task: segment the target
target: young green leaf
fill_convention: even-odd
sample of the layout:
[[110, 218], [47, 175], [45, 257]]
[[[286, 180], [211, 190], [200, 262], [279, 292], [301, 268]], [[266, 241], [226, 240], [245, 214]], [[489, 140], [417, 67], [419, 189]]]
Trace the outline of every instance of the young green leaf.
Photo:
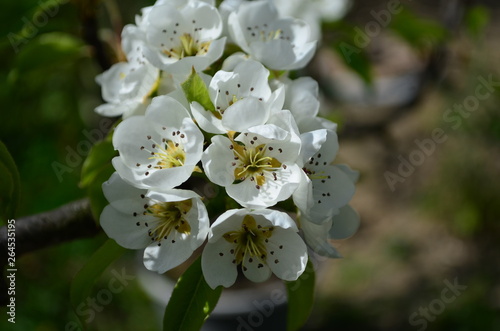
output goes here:
[[207, 284], [202, 273], [201, 264], [201, 258], [198, 258], [186, 271], [179, 279], [175, 287], [165, 311], [163, 323], [163, 331], [191, 331], [200, 330], [204, 322], [215, 307], [218, 301], [222, 291], [222, 287], [219, 287], [214, 290]]
[[103, 140], [95, 144], [90, 151], [88, 156], [85, 160], [82, 166], [82, 172], [81, 177], [80, 186], [85, 188], [92, 184], [100, 173], [105, 170], [110, 163], [111, 159], [116, 155], [116, 151], [115, 151], [111, 141], [107, 140]]
[[102, 183], [108, 179], [114, 171], [111, 160], [116, 153], [110, 140], [106, 139], [95, 144], [92, 148], [82, 167], [82, 172], [80, 186], [87, 189], [87, 194], [89, 198], [93, 215], [95, 220], [99, 220], [99, 216], [104, 208], [108, 203], [102, 191]]
[[490, 13], [488, 9], [483, 6], [479, 5], [473, 7], [468, 10], [465, 16], [465, 21], [468, 31], [475, 37], [480, 37], [490, 20]]
[[187, 80], [181, 84], [183, 90], [189, 103], [196, 101], [201, 105], [208, 111], [215, 112], [215, 107], [210, 99], [208, 89], [203, 80], [193, 68], [191, 74]]
[[[91, 257], [87, 263], [83, 267], [75, 276], [70, 286], [70, 301], [74, 309], [77, 310], [79, 306], [87, 300], [91, 293], [92, 287], [97, 279], [110, 264], [122, 255], [126, 249], [120, 246], [113, 239], [108, 239]], [[79, 316], [82, 314], [76, 314]]]
[[287, 331], [295, 331], [300, 329], [305, 324], [308, 319], [312, 309], [314, 301], [315, 275], [314, 267], [310, 260], [309, 260], [303, 274], [295, 281], [286, 283], [288, 298], [287, 327]]
[[18, 171], [15, 162], [4, 144], [0, 141], [0, 215], [0, 219], [4, 221], [14, 217], [19, 204], [20, 194], [20, 180]]

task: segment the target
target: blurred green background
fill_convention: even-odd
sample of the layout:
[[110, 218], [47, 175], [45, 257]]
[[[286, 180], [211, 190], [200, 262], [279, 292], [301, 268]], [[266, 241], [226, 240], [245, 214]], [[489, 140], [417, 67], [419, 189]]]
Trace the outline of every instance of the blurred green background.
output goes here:
[[[361, 215], [361, 228], [353, 238], [334, 243], [346, 258], [319, 263], [316, 304], [306, 330], [420, 330], [425, 325], [427, 330], [500, 330], [500, 111], [500, 85], [472, 111], [453, 113], [447, 111], [476, 93], [481, 77], [500, 83], [500, 6], [495, 2], [453, 1], [402, 1], [405, 11], [393, 16], [389, 25], [371, 37], [365, 48], [355, 44], [356, 26], [362, 30], [375, 20], [373, 14], [387, 8], [387, 1], [355, 1], [346, 17], [339, 22], [325, 23], [322, 47], [313, 62], [301, 75], [311, 75], [320, 82], [324, 115], [339, 122], [340, 160], [362, 173], [352, 204]], [[109, 61], [117, 61], [113, 52], [122, 24], [130, 23], [141, 8], [153, 1], [53, 1], [19, 0], [2, 4], [0, 90], [1, 105], [0, 140], [4, 142], [19, 168], [22, 194], [17, 218], [52, 209], [86, 195], [79, 185], [81, 167], [86, 151], [81, 142], [89, 140], [85, 133], [99, 127], [101, 120], [92, 110], [101, 103], [100, 90], [94, 79], [103, 70], [98, 61], [95, 47], [82, 38], [89, 17], [96, 18], [99, 36]], [[102, 233], [94, 238], [75, 241], [24, 255], [17, 260], [16, 326], [6, 323], [5, 307], [1, 308], [0, 329], [48, 331], [71, 329], [70, 323], [77, 320], [69, 304], [69, 285], [74, 275], [107, 238]], [[160, 321], [152, 303], [135, 278], [97, 314], [89, 328], [97, 330], [158, 330]], [[448, 139], [436, 146], [407, 177], [397, 172], [402, 159], [407, 160], [419, 148], [416, 142], [431, 138], [436, 127], [442, 130]], [[124, 267], [132, 275], [137, 265], [134, 252], [129, 252], [106, 270], [96, 284], [94, 294], [107, 286], [115, 271]], [[467, 287], [450, 302], [443, 302], [442, 291], [453, 281]], [[350, 63], [342, 55], [342, 42], [357, 46]], [[68, 165], [68, 154], [82, 156], [62, 172], [54, 170], [55, 163]], [[387, 172], [398, 175], [399, 181], [388, 184]], [[422, 318], [421, 308], [430, 308], [431, 318]], [[12, 43], [13, 34], [23, 37]]]

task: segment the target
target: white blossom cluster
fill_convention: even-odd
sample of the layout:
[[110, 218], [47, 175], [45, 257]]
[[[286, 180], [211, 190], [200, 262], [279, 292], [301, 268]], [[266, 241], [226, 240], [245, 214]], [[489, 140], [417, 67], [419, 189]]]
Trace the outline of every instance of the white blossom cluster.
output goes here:
[[[143, 8], [134, 25], [125, 26], [122, 35], [122, 47], [128, 62], [117, 63], [98, 77], [105, 103], [95, 110], [103, 116], [123, 116], [113, 135], [113, 146], [120, 154], [111, 161], [116, 171], [102, 187], [109, 204], [101, 215], [101, 225], [110, 238], [129, 249], [144, 249], [144, 264], [149, 269], [162, 273], [186, 261], [196, 249], [202, 247], [202, 271], [210, 287], [234, 285], [239, 270], [251, 281], [264, 282], [273, 274], [284, 280], [294, 281], [304, 272], [308, 257], [308, 248], [323, 256], [340, 257], [327, 240], [350, 237], [360, 224], [357, 214], [348, 204], [354, 193], [358, 174], [345, 165], [333, 165], [338, 149], [336, 124], [319, 117], [318, 83], [310, 77], [289, 79], [289, 71], [304, 68], [312, 58], [316, 49], [316, 41], [311, 39], [309, 25], [300, 19], [280, 16], [273, 1], [224, 1], [218, 8], [212, 0], [159, 0], [154, 6]], [[221, 187], [220, 194], [214, 197], [201, 196], [189, 189], [193, 178]], [[219, 199], [228, 205], [240, 207], [213, 214], [210, 199]], [[187, 93], [185, 82], [196, 75], [202, 84]], [[290, 200], [296, 207], [293, 219], [280, 205]]]

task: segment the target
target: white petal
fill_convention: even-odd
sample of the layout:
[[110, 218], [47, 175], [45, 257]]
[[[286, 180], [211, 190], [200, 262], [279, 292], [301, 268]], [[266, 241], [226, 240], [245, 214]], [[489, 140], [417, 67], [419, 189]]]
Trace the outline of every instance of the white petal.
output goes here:
[[269, 111], [262, 102], [254, 98], [250, 97], [245, 99], [238, 101], [231, 106], [227, 108], [223, 116], [222, 121], [223, 126], [225, 127], [227, 131], [232, 131], [241, 132], [246, 130], [250, 127], [260, 125], [265, 123], [269, 116]]
[[316, 50], [317, 43], [318, 42], [314, 41], [313, 42], [309, 42], [303, 45], [300, 49], [296, 48], [294, 49], [296, 61], [285, 68], [283, 69], [288, 70], [297, 70], [305, 67], [311, 60], [314, 55]]
[[[167, 238], [161, 241], [161, 247], [156, 243], [152, 244], [145, 249], [143, 258], [144, 260], [144, 264], [148, 270], [155, 271], [159, 273], [163, 273], [179, 265], [187, 260], [192, 255], [193, 251], [191, 243], [191, 239], [189, 236], [185, 239], [180, 238], [179, 233], [174, 230]], [[172, 240], [176, 240], [173, 244]]]
[[[270, 209], [262, 209], [260, 210], [254, 210], [249, 214], [255, 215], [259, 215], [265, 218], [265, 220], [269, 222], [273, 225], [285, 229], [290, 229], [296, 232], [298, 231], [298, 229], [295, 221], [286, 213]], [[240, 210], [240, 213], [244, 215], [249, 213], [247, 210]], [[260, 224], [266, 226], [268, 224]], [[258, 220], [258, 218], [255, 219]]]
[[324, 221], [324, 218], [331, 216], [335, 209], [345, 206], [351, 199], [355, 191], [354, 183], [340, 170], [333, 166], [326, 166], [316, 173], [322, 176], [322, 179], [313, 179], [313, 196], [316, 204], [308, 211], [311, 221], [318, 224]]
[[257, 257], [250, 257], [249, 254], [246, 254], [244, 259], [242, 262], [242, 267], [245, 277], [252, 281], [257, 283], [265, 281], [269, 279], [272, 273], [270, 268], [262, 261]]
[[334, 165], [345, 173], [350, 179], [350, 180], [354, 182], [354, 183], [358, 181], [360, 175], [359, 171], [354, 170], [349, 167], [348, 165], [342, 164], [341, 164]]
[[241, 225], [243, 218], [249, 211], [242, 209], [232, 209], [227, 211], [220, 215], [212, 225], [211, 230], [209, 234], [209, 242], [214, 242], [218, 240], [225, 233], [233, 230]]
[[252, 41], [250, 44], [250, 54], [256, 59], [260, 61], [267, 67], [274, 70], [285, 70], [293, 64], [295, 60], [294, 52], [292, 47], [289, 41], [277, 39], [270, 42], [262, 41]]
[[219, 237], [219, 239], [213, 242], [209, 242], [204, 248], [202, 255], [202, 270], [206, 281], [213, 290], [218, 286], [231, 287], [236, 280], [238, 274], [236, 264], [232, 263], [234, 256], [230, 252], [234, 245]]
[[116, 172], [112, 174], [109, 180], [103, 183], [102, 187], [104, 195], [110, 204], [116, 209], [124, 213], [131, 214], [142, 209], [144, 202], [142, 197], [146, 195], [146, 190], [137, 188], [126, 182]]
[[[150, 128], [144, 116], [134, 116], [126, 119], [117, 126], [113, 135], [113, 144], [116, 150], [120, 151], [120, 156], [127, 166], [132, 166], [138, 163], [142, 165], [147, 165], [153, 162], [150, 158], [150, 154], [148, 151], [151, 146], [151, 141], [161, 141], [160, 135]], [[149, 135], [152, 139], [147, 139]]]
[[313, 118], [318, 114], [320, 103], [318, 98], [319, 92], [318, 82], [310, 77], [302, 77], [286, 83], [286, 97], [284, 107], [285, 109], [289, 109], [294, 115], [299, 122], [303, 118]]
[[102, 96], [105, 101], [112, 103], [116, 103], [120, 101], [119, 96], [121, 85], [122, 78], [123, 74], [128, 71], [128, 62], [119, 62], [110, 67], [109, 69], [96, 77], [96, 81], [101, 85], [102, 91]]
[[339, 146], [338, 139], [337, 135], [335, 131], [327, 131], [326, 140], [322, 145], [318, 152], [315, 156], [314, 164], [319, 163], [316, 165], [323, 166], [329, 164], [333, 162], [338, 152]]
[[329, 232], [329, 237], [333, 239], [345, 239], [355, 234], [359, 227], [360, 223], [360, 219], [359, 214], [349, 205], [340, 208], [340, 213], [334, 216], [332, 220], [332, 226]]
[[300, 132], [306, 132], [321, 129], [325, 129], [333, 131], [337, 131], [337, 124], [329, 120], [319, 117], [304, 117], [297, 121]]
[[212, 143], [204, 152], [201, 159], [202, 160], [203, 168], [208, 178], [214, 183], [221, 186], [226, 186], [230, 184], [234, 181], [234, 173], [233, 168], [231, 165], [234, 159], [234, 155], [230, 147], [232, 144], [229, 139], [220, 135], [212, 137]]
[[333, 258], [340, 258], [341, 256], [339, 252], [328, 242], [328, 232], [330, 229], [332, 224], [331, 220], [322, 224], [318, 225], [311, 222], [305, 217], [301, 217], [301, 224], [302, 230], [304, 234], [304, 238], [307, 244], [313, 251], [322, 256]]
[[[110, 238], [114, 239], [120, 245], [129, 249], [140, 249], [144, 248], [152, 242], [148, 234], [149, 228], [143, 225], [144, 221], [148, 221], [148, 216], [144, 216], [141, 214], [135, 218], [132, 213], [126, 214], [116, 209], [113, 206], [107, 205], [100, 216], [100, 225], [108, 236]], [[137, 226], [137, 221], [141, 221], [141, 225]], [[142, 210], [138, 210], [138, 212], [142, 212]]]
[[191, 111], [193, 116], [200, 128], [207, 132], [217, 134], [222, 134], [226, 132], [222, 125], [221, 120], [215, 117], [211, 111], [205, 109], [197, 102], [193, 102], [191, 105]]
[[311, 180], [307, 176], [303, 171], [301, 174], [302, 178], [299, 185], [293, 194], [293, 200], [295, 204], [299, 210], [306, 211], [314, 205], [313, 194], [313, 189]]
[[310, 158], [314, 156], [320, 149], [325, 142], [327, 138], [327, 131], [323, 129], [321, 130], [317, 130], [301, 134], [301, 140], [302, 144], [300, 153], [301, 157], [300, 158], [304, 163], [310, 160]]
[[275, 205], [277, 202], [285, 200], [291, 196], [298, 186], [301, 180], [300, 172], [302, 171], [297, 165], [293, 164], [289, 165], [285, 165], [286, 169], [275, 170], [276, 178], [275, 180], [271, 175], [267, 175], [265, 183], [261, 186], [257, 187], [256, 183], [251, 181], [248, 179], [240, 183], [226, 186], [226, 190], [227, 194], [244, 207], [257, 209], [269, 207]]
[[307, 248], [301, 237], [294, 231], [290, 229], [284, 229], [276, 227], [266, 246], [268, 255], [266, 259], [268, 265], [274, 274], [279, 278], [288, 281], [294, 281], [304, 272], [307, 262]]

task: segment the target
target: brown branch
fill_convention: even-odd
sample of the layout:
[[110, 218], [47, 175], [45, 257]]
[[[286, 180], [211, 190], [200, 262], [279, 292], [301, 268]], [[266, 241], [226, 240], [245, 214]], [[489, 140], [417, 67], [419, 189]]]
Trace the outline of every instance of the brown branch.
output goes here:
[[[24, 254], [50, 246], [77, 239], [91, 237], [97, 234], [100, 230], [95, 221], [91, 211], [88, 199], [84, 199], [68, 203], [58, 208], [50, 211], [17, 219], [15, 223], [15, 255], [17, 259]], [[7, 264], [8, 253], [7, 226], [0, 227], [0, 264], [2, 268]], [[6, 305], [8, 300], [7, 293], [7, 286], [4, 279], [0, 283], [0, 305]]]

